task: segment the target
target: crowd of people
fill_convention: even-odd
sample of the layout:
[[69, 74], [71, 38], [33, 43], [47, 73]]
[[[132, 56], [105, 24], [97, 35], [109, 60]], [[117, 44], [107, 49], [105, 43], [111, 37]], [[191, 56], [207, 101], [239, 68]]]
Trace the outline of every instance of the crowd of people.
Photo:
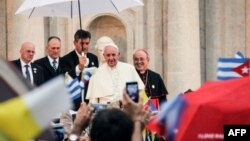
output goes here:
[[[97, 40], [95, 48], [98, 54], [98, 58], [95, 54], [89, 52], [91, 39], [91, 35], [90, 32], [83, 30], [77, 30], [74, 36], [74, 50], [62, 57], [60, 57], [61, 49], [61, 41], [59, 37], [55, 36], [49, 37], [46, 49], [47, 56], [37, 60], [33, 61], [33, 58], [35, 54], [35, 45], [30, 42], [23, 43], [20, 49], [20, 58], [11, 62], [19, 69], [24, 78], [30, 83], [35, 86], [39, 86], [59, 75], [69, 74], [73, 78], [77, 78], [80, 82], [83, 77], [83, 70], [86, 68], [96, 67], [97, 69], [88, 82], [85, 82], [84, 98], [80, 98], [73, 101], [74, 107], [71, 109], [77, 111], [75, 119], [68, 113], [62, 114], [60, 122], [65, 125], [65, 139], [70, 140], [75, 135], [79, 140], [86, 141], [90, 140], [93, 141], [124, 141], [138, 141], [142, 140], [142, 130], [151, 117], [152, 115], [149, 107], [143, 107], [141, 102], [137, 103], [131, 100], [124, 89], [126, 86], [126, 82], [137, 82], [139, 91], [145, 91], [148, 98], [151, 99], [157, 99], [160, 104], [167, 101], [167, 96], [168, 92], [164, 83], [160, 75], [157, 73], [149, 69], [148, 66], [150, 59], [149, 54], [146, 49], [139, 49], [134, 52], [133, 56], [134, 66], [124, 62], [119, 61], [120, 53], [118, 47], [111, 38], [104, 36]], [[107, 108], [97, 112], [94, 112], [93, 105], [97, 104], [112, 105]], [[156, 108], [160, 111], [160, 105]], [[158, 140], [165, 140], [159, 137]]]

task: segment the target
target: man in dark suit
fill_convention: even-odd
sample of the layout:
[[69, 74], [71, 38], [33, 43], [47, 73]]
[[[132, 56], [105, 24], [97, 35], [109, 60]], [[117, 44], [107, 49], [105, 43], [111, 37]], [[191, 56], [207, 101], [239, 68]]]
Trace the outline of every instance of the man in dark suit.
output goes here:
[[60, 74], [62, 74], [62, 70], [61, 65], [62, 64], [60, 56], [61, 50], [61, 41], [59, 37], [55, 36], [52, 36], [48, 38], [48, 43], [46, 47], [47, 56], [39, 59], [34, 62], [35, 63], [42, 67], [44, 72], [44, 82], [46, 82], [51, 79], [59, 75]]
[[[91, 36], [90, 32], [81, 29], [77, 31], [76, 32], [74, 36], [74, 42], [75, 49], [69, 53], [62, 57], [62, 70], [64, 73], [68, 72], [68, 73], [73, 79], [77, 77], [80, 82], [82, 75], [83, 68], [84, 70], [85, 66], [86, 68], [91, 67], [98, 67], [99, 65], [97, 56], [93, 54], [88, 52], [90, 47], [90, 42]], [[82, 99], [76, 99], [78, 100], [74, 100], [74, 107], [76, 111], [80, 106], [81, 100]], [[87, 86], [85, 83], [85, 96], [86, 96]]]
[[33, 59], [35, 52], [35, 47], [33, 43], [29, 42], [24, 42], [21, 47], [20, 51], [20, 55], [21, 55], [19, 59], [11, 61], [16, 67], [20, 70], [24, 77], [25, 78], [33, 85], [39, 86], [40, 85], [44, 82], [43, 71], [42, 67], [41, 67], [38, 65], [31, 62]]

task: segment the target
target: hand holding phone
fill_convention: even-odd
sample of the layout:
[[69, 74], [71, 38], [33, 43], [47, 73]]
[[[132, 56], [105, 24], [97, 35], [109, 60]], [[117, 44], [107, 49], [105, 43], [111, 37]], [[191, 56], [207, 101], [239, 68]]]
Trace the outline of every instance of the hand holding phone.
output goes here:
[[127, 82], [126, 85], [126, 91], [129, 96], [134, 102], [138, 102], [139, 100], [139, 94], [138, 83], [136, 82]]

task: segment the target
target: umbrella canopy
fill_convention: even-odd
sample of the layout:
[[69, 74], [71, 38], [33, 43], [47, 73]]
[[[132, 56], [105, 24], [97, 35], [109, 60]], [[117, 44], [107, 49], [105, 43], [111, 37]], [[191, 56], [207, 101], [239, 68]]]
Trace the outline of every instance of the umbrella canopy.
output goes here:
[[80, 25], [81, 23], [81, 14], [91, 14], [95, 13], [112, 12], [119, 12], [125, 9], [137, 6], [141, 6], [144, 4], [139, 0], [52, 0], [26, 0], [20, 7], [16, 12], [16, 14], [23, 14], [28, 16], [29, 17], [42, 16], [47, 17], [45, 16], [52, 17], [54, 16], [59, 17], [70, 17], [79, 16], [80, 20]]
[[176, 141], [195, 141], [200, 140], [204, 141], [209, 140], [223, 140], [224, 126], [226, 124], [250, 124], [250, 106], [249, 102], [250, 96], [250, 88], [249, 90], [250, 82], [250, 78], [243, 78], [225, 81], [205, 83], [199, 90], [192, 92], [183, 96], [187, 102], [187, 106], [181, 118], [176, 136]]

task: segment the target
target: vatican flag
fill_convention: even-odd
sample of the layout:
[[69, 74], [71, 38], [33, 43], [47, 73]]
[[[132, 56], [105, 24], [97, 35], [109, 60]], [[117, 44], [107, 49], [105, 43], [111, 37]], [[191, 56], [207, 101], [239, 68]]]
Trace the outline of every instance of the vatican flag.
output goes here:
[[54, 79], [26, 94], [22, 96], [17, 97], [4, 102], [0, 103], [0, 139], [12, 140], [17, 141], [26, 141], [35, 137], [46, 127], [48, 126], [51, 119], [57, 115], [58, 113], [63, 112], [70, 108], [71, 105], [69, 96], [68, 91], [64, 83], [64, 77], [59, 77]]

